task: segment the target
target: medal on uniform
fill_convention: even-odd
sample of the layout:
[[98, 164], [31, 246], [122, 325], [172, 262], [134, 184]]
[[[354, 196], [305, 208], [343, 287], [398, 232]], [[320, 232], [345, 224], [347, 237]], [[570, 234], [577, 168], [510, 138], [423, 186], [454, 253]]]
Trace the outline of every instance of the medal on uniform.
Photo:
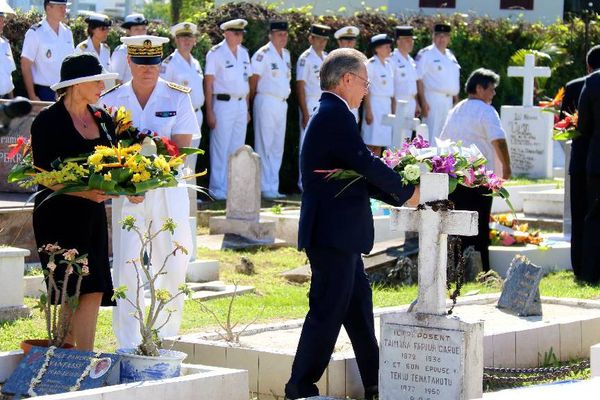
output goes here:
[[48, 59], [52, 57], [52, 54], [51, 49], [48, 49], [46, 55], [46, 56]]
[[160, 118], [164, 118], [176, 116], [177, 112], [175, 111], [157, 111], [156, 113], [155, 111], [155, 116]]

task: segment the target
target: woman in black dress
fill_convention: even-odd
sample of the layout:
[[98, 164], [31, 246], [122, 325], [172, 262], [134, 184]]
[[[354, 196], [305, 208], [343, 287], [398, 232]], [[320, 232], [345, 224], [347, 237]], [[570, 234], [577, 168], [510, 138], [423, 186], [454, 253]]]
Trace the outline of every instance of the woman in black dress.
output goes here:
[[[33, 215], [33, 227], [38, 248], [49, 243], [56, 243], [64, 249], [76, 248], [80, 255], [88, 253], [89, 275], [83, 277], [78, 306], [73, 316], [71, 330], [66, 340], [80, 350], [93, 350], [97, 318], [100, 305], [112, 305], [111, 298], [113, 291], [108, 254], [108, 231], [104, 202], [111, 197], [98, 190], [93, 190], [60, 195], [44, 201], [53, 192], [61, 187], [48, 188], [40, 186], [42, 192], [36, 197]], [[35, 166], [51, 171], [51, 163], [58, 158], [72, 157], [92, 152], [97, 145], [110, 146], [114, 141], [114, 125], [110, 116], [102, 109], [94, 106], [104, 88], [103, 79], [115, 79], [117, 74], [104, 73], [98, 59], [89, 53], [65, 58], [61, 68], [61, 82], [51, 87], [61, 96], [56, 103], [41, 111], [32, 124], [31, 131], [32, 154]], [[76, 278], [68, 280], [68, 295], [74, 295]], [[40, 258], [43, 268], [47, 268], [48, 255], [40, 252]], [[57, 267], [57, 277], [63, 277], [64, 265]]]

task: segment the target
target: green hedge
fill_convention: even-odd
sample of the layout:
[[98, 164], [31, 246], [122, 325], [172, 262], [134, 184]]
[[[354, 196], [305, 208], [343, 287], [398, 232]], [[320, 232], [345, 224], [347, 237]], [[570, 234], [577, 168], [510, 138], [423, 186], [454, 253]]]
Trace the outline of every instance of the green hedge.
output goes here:
[[[553, 45], [566, 51], [566, 61], [555, 66], [553, 74], [540, 94], [551, 96], [568, 81], [585, 74], [584, 41], [584, 22], [577, 17], [564, 24], [558, 22], [549, 26], [483, 18], [475, 19], [457, 15], [451, 17], [423, 16], [405, 17], [398, 19], [393, 15], [375, 11], [359, 13], [349, 17], [313, 16], [305, 9], [290, 9], [283, 12], [276, 11], [274, 7], [247, 3], [237, 3], [198, 10], [191, 20], [199, 25], [200, 35], [195, 54], [204, 64], [205, 54], [211, 46], [222, 40], [219, 23], [234, 18], [246, 18], [249, 22], [244, 43], [251, 54], [266, 42], [268, 21], [272, 19], [283, 18], [289, 21], [290, 25], [288, 48], [291, 52], [294, 72], [296, 59], [308, 47], [307, 34], [311, 22], [327, 23], [334, 29], [351, 24], [361, 28], [361, 36], [358, 45], [359, 50], [366, 51], [369, 37], [377, 33], [386, 32], [393, 35], [393, 26], [400, 24], [412, 24], [416, 29], [415, 52], [431, 43], [430, 28], [443, 18], [454, 26], [451, 47], [461, 65], [461, 84], [463, 85], [470, 72], [479, 67], [489, 68], [499, 73], [502, 79], [493, 104], [498, 107], [503, 104], [520, 104], [522, 80], [506, 77], [510, 57], [520, 48], [544, 49]], [[283, 165], [281, 171], [281, 191], [286, 192], [296, 191], [298, 148], [298, 114], [294, 83], [292, 80], [292, 94], [289, 100], [288, 124]], [[4, 33], [11, 43], [17, 61], [26, 30], [41, 17], [37, 12], [21, 13], [7, 21]], [[76, 44], [85, 39], [85, 23], [80, 18], [69, 21]], [[600, 43], [600, 18], [590, 25], [589, 44]], [[150, 23], [149, 33], [168, 37], [168, 27], [163, 24]], [[113, 50], [119, 43], [119, 37], [125, 32], [117, 26], [109, 35], [108, 43]], [[23, 93], [21, 73], [19, 69], [14, 76], [17, 93]], [[208, 149], [208, 131], [204, 125], [202, 147]], [[248, 127], [247, 143], [253, 145], [253, 131]], [[199, 161], [199, 167], [207, 167], [208, 155]], [[173, 44], [169, 43], [165, 49], [165, 54], [171, 53]], [[335, 48], [335, 41], [330, 39], [329, 50]], [[202, 180], [201, 184], [207, 184], [207, 180]]]

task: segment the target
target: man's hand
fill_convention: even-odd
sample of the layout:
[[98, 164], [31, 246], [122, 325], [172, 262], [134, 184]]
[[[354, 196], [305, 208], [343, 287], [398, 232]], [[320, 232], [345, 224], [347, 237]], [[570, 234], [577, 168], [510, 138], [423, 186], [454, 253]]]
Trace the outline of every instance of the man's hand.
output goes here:
[[131, 202], [133, 204], [138, 204], [144, 201], [144, 196], [142, 195], [129, 195], [127, 196], [126, 196], [130, 203]]
[[430, 110], [430, 108], [427, 102], [423, 100], [423, 104], [421, 106], [421, 117], [425, 118], [429, 116], [428, 115]]
[[404, 205], [408, 207], [415, 207], [419, 205], [420, 199], [420, 187], [419, 185], [415, 185], [415, 189], [413, 194], [411, 198], [408, 199]]
[[206, 117], [207, 123], [210, 129], [215, 129], [217, 121], [216, 122], [216, 117], [214, 111], [210, 110], [209, 109], [206, 113]]
[[367, 125], [371, 125], [373, 122], [374, 117], [373, 116], [372, 109], [371, 111], [370, 109], [366, 111], [365, 116], [365, 120], [367, 124]]
[[117, 196], [108, 195], [103, 192], [104, 191], [93, 189], [95, 190], [91, 190], [79, 192], [75, 192], [71, 193], [72, 195], [86, 199], [94, 202], [99, 203], [103, 202], [109, 199], [115, 198]]
[[511, 178], [512, 173], [510, 165], [504, 165], [502, 169], [502, 179], [507, 180]]
[[302, 128], [305, 129], [306, 129], [309, 120], [309, 116], [305, 114], [303, 114], [302, 119]]

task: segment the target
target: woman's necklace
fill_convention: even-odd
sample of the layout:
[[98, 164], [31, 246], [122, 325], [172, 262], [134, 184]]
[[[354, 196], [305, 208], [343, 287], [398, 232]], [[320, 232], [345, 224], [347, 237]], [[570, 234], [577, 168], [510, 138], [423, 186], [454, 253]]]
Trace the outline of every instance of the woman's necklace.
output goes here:
[[78, 115], [76, 114], [72, 114], [78, 119], [82, 125], [84, 129], [87, 129], [88, 127], [87, 123]]

